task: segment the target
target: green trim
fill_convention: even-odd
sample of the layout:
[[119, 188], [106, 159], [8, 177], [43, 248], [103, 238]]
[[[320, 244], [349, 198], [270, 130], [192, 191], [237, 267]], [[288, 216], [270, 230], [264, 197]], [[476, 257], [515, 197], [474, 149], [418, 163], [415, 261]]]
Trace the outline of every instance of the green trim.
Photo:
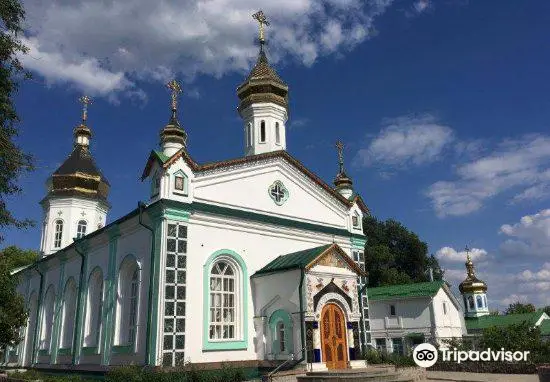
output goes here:
[[190, 212], [185, 210], [179, 209], [170, 208], [166, 208], [164, 211], [163, 215], [165, 219], [172, 220], [182, 222], [188, 222], [190, 216]]
[[133, 344], [132, 345], [122, 346], [112, 346], [112, 354], [135, 354], [135, 348]]
[[153, 285], [149, 287], [150, 296], [148, 301], [152, 306], [147, 308], [151, 311], [151, 317], [150, 328], [148, 321], [147, 327], [149, 330], [150, 345], [148, 357], [146, 361], [149, 365], [156, 366], [157, 362], [157, 354], [158, 346], [157, 339], [158, 335], [159, 307], [159, 292], [161, 257], [162, 249], [164, 241], [162, 237], [163, 225], [163, 220], [161, 216], [155, 215], [153, 218], [153, 231], [151, 236], [153, 241], [151, 255], [152, 256], [151, 263], [153, 267], [152, 271], [152, 277], [149, 282]]
[[82, 347], [81, 350], [81, 354], [87, 356], [93, 355], [97, 355], [98, 353], [98, 348], [97, 346], [95, 347]]
[[107, 231], [110, 239], [109, 244], [109, 255], [108, 274], [104, 282], [106, 292], [105, 297], [103, 313], [103, 338], [101, 354], [102, 354], [101, 364], [108, 365], [110, 360], [110, 354], [112, 341], [113, 323], [113, 318], [116, 300], [116, 296], [115, 289], [116, 285], [115, 280], [118, 239], [120, 232], [118, 225], [114, 225], [111, 229]]
[[[273, 312], [269, 320], [269, 326], [271, 330], [272, 338], [272, 345], [271, 352], [276, 355], [286, 355], [294, 353], [293, 335], [293, 325], [292, 320], [288, 312], [282, 309], [280, 309]], [[278, 338], [278, 323], [282, 321], [284, 326], [285, 332], [285, 336], [286, 350], [283, 352], [280, 351], [280, 342]]]
[[60, 348], [59, 350], [58, 348], [57, 355], [59, 356], [63, 356], [72, 355], [72, 348]]
[[366, 238], [351, 237], [350, 240], [351, 245], [353, 249], [363, 249], [363, 251], [366, 244], [367, 240]]
[[81, 249], [74, 247], [77, 252], [81, 251], [81, 266], [79, 280], [79, 285], [76, 316], [75, 321], [75, 331], [73, 341], [75, 350], [74, 352], [72, 361], [73, 365], [79, 364], [83, 338], [83, 331], [84, 315], [87, 303], [85, 297], [88, 287], [88, 276], [87, 278], [88, 258], [87, 254], [88, 246], [86, 241], [85, 244]]
[[60, 268], [60, 274], [57, 291], [58, 291], [57, 298], [55, 303], [54, 312], [54, 321], [52, 337], [50, 342], [51, 356], [51, 364], [57, 363], [57, 355], [59, 343], [59, 332], [61, 323], [62, 303], [65, 291], [63, 287], [64, 276], [65, 272], [65, 261], [61, 261]]
[[[246, 350], [248, 347], [248, 303], [248, 275], [246, 263], [238, 253], [229, 249], [223, 249], [215, 252], [209, 256], [203, 267], [203, 351], [232, 350]], [[209, 317], [210, 307], [209, 298], [210, 270], [213, 262], [222, 255], [230, 256], [237, 262], [241, 269], [242, 275], [241, 297], [242, 305], [241, 313], [242, 321], [242, 340], [232, 341], [210, 341], [209, 336]]]
[[49, 349], [40, 349], [40, 351], [39, 349], [37, 353], [38, 355], [39, 356], [47, 356], [51, 353], [49, 353]]
[[162, 199], [161, 202], [170, 208], [183, 209], [190, 212], [201, 212], [236, 218], [244, 219], [257, 222], [271, 224], [289, 228], [293, 228], [322, 233], [366, 240], [365, 234], [353, 233], [345, 229], [331, 227], [284, 218], [258, 213], [218, 206], [200, 202], [187, 203], [174, 200]]

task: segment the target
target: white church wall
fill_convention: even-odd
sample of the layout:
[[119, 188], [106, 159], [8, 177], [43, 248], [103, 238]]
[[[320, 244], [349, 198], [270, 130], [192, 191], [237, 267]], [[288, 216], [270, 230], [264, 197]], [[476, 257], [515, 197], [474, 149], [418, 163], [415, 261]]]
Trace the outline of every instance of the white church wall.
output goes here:
[[[292, 322], [292, 350], [289, 352], [294, 354], [299, 358], [301, 355], [301, 341], [300, 318], [299, 289], [301, 274], [300, 270], [292, 270], [290, 271], [277, 273], [269, 275], [253, 278], [251, 284], [253, 295], [253, 315], [256, 317], [261, 317], [262, 326], [256, 330], [255, 349], [257, 359], [287, 359], [288, 355], [277, 356], [277, 351], [273, 348], [274, 334], [270, 325], [270, 320], [275, 312], [279, 310], [283, 310], [291, 316]], [[303, 289], [305, 290], [305, 279]], [[305, 301], [305, 292], [303, 295]]]
[[[381, 338], [380, 334], [384, 334], [392, 332], [400, 332], [404, 330], [428, 330], [431, 326], [430, 312], [429, 307], [430, 299], [426, 298], [412, 298], [408, 300], [397, 299], [395, 300], [369, 300], [369, 314], [372, 334], [374, 338]], [[395, 315], [390, 314], [391, 305], [395, 306]]]
[[[349, 223], [347, 207], [336, 201], [333, 196], [281, 159], [277, 159], [270, 162], [261, 163], [230, 169], [226, 169], [222, 172], [201, 173], [193, 180], [194, 186], [193, 199], [197, 201], [211, 203], [232, 208], [290, 218], [310, 223], [326, 225], [343, 229], [348, 229]], [[268, 190], [276, 180], [280, 180], [288, 191], [288, 197], [282, 205], [277, 205], [270, 196]]]
[[248, 327], [247, 350], [203, 351], [203, 330], [189, 330], [189, 328], [201, 328], [205, 325], [203, 313], [204, 305], [202, 290], [205, 284], [203, 277], [203, 268], [208, 257], [217, 251], [224, 249], [229, 249], [239, 254], [246, 263], [248, 277], [253, 274], [277, 256], [330, 243], [334, 241], [342, 247], [346, 252], [350, 254], [350, 246], [349, 237], [335, 237], [327, 234], [306, 232], [296, 229], [278, 227], [266, 224], [251, 223], [236, 219], [216, 217], [212, 215], [194, 213], [189, 219], [188, 278], [188, 285], [201, 287], [201, 292], [189, 293], [187, 299], [188, 314], [186, 342], [186, 358], [192, 362], [214, 362], [258, 359], [254, 342], [255, 333], [253, 319], [254, 309], [250, 286], [247, 291], [248, 309], [246, 313], [246, 323]]
[[442, 287], [433, 298], [434, 313], [436, 330], [436, 336], [441, 338], [458, 337], [462, 337], [465, 333], [465, 328], [463, 312]]

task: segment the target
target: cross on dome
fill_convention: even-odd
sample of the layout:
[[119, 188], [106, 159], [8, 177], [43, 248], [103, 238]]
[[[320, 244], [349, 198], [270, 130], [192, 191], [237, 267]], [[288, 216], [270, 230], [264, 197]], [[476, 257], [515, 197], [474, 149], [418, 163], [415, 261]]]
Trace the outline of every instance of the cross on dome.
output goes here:
[[89, 96], [85, 95], [83, 95], [77, 100], [83, 105], [82, 116], [82, 122], [84, 123], [87, 121], [88, 105], [92, 104], [92, 100]]
[[259, 11], [253, 14], [252, 17], [259, 22], [259, 41], [261, 45], [262, 48], [264, 43], [265, 45], [265, 36], [264, 25], [269, 26], [270, 24], [262, 10], [259, 10]]
[[170, 89], [171, 93], [171, 109], [174, 111], [178, 110], [177, 109], [177, 104], [178, 100], [177, 99], [179, 95], [183, 92], [182, 88], [178, 81], [174, 79], [169, 82], [166, 85], [167, 88]]

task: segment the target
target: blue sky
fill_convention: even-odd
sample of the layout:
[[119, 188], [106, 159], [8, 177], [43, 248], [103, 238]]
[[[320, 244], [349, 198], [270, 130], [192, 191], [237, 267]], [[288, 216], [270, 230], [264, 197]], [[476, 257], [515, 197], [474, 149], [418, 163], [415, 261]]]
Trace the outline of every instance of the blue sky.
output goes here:
[[[103, 2], [83, 0], [72, 2], [27, 3], [28, 23], [26, 41], [32, 52], [21, 59], [35, 78], [22, 84], [16, 102], [22, 119], [19, 144], [36, 158], [37, 170], [21, 179], [25, 192], [8, 203], [17, 216], [41, 220], [42, 212], [38, 203], [45, 193], [44, 182], [69, 153], [72, 146], [72, 130], [79, 121], [80, 108], [76, 100], [83, 92], [95, 98], [89, 112], [89, 124], [94, 134], [92, 148], [97, 162], [111, 183], [111, 221], [123, 215], [147, 197], [147, 187], [138, 180], [150, 150], [157, 146], [159, 129], [167, 122], [169, 102], [163, 83], [174, 75], [184, 82], [180, 119], [189, 134], [188, 149], [199, 163], [237, 157], [243, 154], [242, 125], [236, 112], [237, 98], [235, 90], [256, 58], [255, 27], [249, 14], [261, 7], [273, 22], [267, 32], [269, 57], [290, 87], [290, 117], [287, 133], [287, 150], [329, 183], [337, 171], [334, 143], [339, 138], [347, 144], [345, 153], [348, 171], [375, 217], [397, 219], [420, 235], [447, 270], [447, 279], [456, 285], [464, 276], [464, 245], [470, 245], [481, 276], [489, 283], [489, 299], [493, 307], [501, 307], [518, 299], [541, 305], [550, 304], [550, 206], [550, 88], [549, 2], [542, 1], [510, 1], [492, 2], [457, 0], [428, 1], [288, 0], [276, 2], [244, 1], [230, 5], [224, 1], [163, 2], [163, 7], [147, 1]], [[7, 230], [5, 244], [33, 248], [39, 247], [38, 228], [25, 231]]]

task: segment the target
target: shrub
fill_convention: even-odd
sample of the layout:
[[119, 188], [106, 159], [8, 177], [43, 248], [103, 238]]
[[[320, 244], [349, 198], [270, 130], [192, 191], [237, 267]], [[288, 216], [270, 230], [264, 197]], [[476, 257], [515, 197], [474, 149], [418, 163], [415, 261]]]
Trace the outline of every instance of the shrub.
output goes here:
[[388, 353], [384, 351], [380, 351], [372, 349], [370, 349], [365, 352], [365, 357], [364, 357], [368, 364], [391, 364], [397, 367], [403, 367], [416, 366], [412, 357], [408, 356], [401, 355], [396, 353]]
[[116, 368], [107, 373], [105, 380], [107, 382], [240, 382], [245, 380], [244, 370], [223, 364], [220, 369], [212, 370], [206, 370], [198, 369], [195, 365], [187, 364], [180, 370], [167, 371], [148, 369], [132, 366], [125, 366]]

